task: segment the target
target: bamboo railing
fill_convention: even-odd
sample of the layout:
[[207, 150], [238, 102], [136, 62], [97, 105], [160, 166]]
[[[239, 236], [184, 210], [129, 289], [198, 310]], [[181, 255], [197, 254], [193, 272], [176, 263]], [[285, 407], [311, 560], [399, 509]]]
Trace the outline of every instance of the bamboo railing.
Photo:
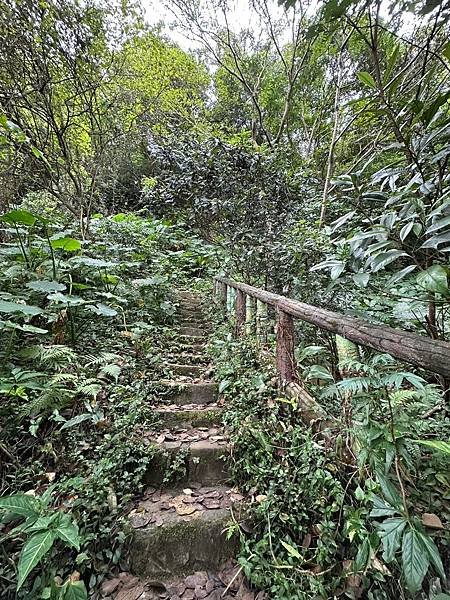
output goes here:
[[276, 359], [278, 375], [282, 384], [286, 385], [296, 381], [294, 319], [299, 319], [323, 329], [341, 336], [357, 344], [392, 355], [393, 357], [443, 376], [446, 380], [450, 380], [450, 344], [440, 340], [436, 340], [413, 333], [390, 327], [374, 324], [364, 320], [303, 303], [274, 293], [223, 277], [215, 277], [215, 292], [229, 310], [228, 290], [232, 289], [236, 291], [236, 300], [235, 304], [237, 333], [243, 336], [248, 326], [248, 316], [255, 317], [248, 309], [248, 300], [252, 298], [261, 303], [275, 307], [277, 324], [276, 331]]

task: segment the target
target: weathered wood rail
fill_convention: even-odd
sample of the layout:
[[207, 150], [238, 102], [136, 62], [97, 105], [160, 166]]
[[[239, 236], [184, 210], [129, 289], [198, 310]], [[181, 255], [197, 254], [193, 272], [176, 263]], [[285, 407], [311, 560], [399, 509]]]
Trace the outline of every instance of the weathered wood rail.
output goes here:
[[323, 329], [337, 334], [353, 342], [391, 355], [396, 358], [440, 375], [450, 381], [450, 343], [422, 336], [395, 328], [374, 324], [364, 320], [303, 303], [274, 293], [223, 277], [215, 277], [215, 291], [227, 306], [228, 289], [236, 289], [236, 325], [239, 335], [244, 333], [248, 311], [246, 310], [248, 299], [252, 298], [262, 303], [275, 307], [277, 324], [277, 369], [282, 384], [288, 384], [296, 380], [296, 370], [294, 350], [294, 319], [299, 319]]

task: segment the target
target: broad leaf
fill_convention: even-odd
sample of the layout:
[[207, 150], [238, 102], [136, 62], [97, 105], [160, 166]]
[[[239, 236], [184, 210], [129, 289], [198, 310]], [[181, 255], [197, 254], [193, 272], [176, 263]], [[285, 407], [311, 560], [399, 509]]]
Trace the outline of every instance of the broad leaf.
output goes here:
[[446, 577], [443, 564], [437, 547], [434, 542], [429, 535], [423, 533], [418, 531], [417, 534], [422, 543], [426, 549], [430, 561], [435, 568], [437, 572], [442, 579], [445, 579]]
[[17, 589], [19, 590], [30, 573], [52, 546], [56, 536], [52, 530], [41, 532], [39, 532], [30, 537], [23, 546], [19, 559], [18, 568], [18, 584]]
[[82, 581], [69, 581], [66, 588], [64, 590], [61, 600], [87, 600], [88, 596], [86, 588]]
[[383, 252], [377, 255], [374, 259], [370, 261], [370, 265], [373, 272], [376, 272], [382, 269], [402, 256], [408, 256], [406, 253], [400, 250], [393, 249], [386, 252]]
[[36, 281], [27, 282], [26, 287], [35, 291], [46, 293], [56, 292], [65, 290], [66, 286], [63, 284], [55, 281], [45, 280], [40, 280]]
[[332, 374], [324, 367], [320, 365], [312, 365], [308, 371], [307, 379], [319, 379], [329, 381], [334, 381]]
[[440, 244], [446, 243], [450, 243], [450, 232], [447, 232], [447, 233], [436, 235], [427, 240], [424, 244], [422, 244], [421, 248], [428, 248], [437, 249]]
[[16, 225], [20, 224], [21, 225], [31, 226], [36, 223], [37, 217], [28, 211], [24, 210], [13, 210], [0, 216], [0, 220], [9, 224]]
[[373, 507], [371, 511], [369, 516], [373, 517], [377, 517], [392, 516], [399, 512], [398, 510], [386, 502], [378, 496], [372, 493], [371, 498], [373, 503]]
[[450, 442], [446, 442], [437, 440], [416, 440], [416, 442], [420, 444], [428, 447], [443, 453], [448, 454], [450, 455]]
[[38, 516], [39, 510], [39, 505], [36, 499], [30, 495], [22, 494], [18, 494], [0, 498], [0, 509], [6, 510], [14, 515], [27, 517], [34, 516]]
[[403, 517], [396, 517], [385, 520], [380, 526], [380, 535], [383, 546], [383, 559], [388, 563], [394, 560], [396, 552], [400, 546], [401, 537], [407, 522]]
[[34, 306], [19, 303], [0, 300], [0, 312], [8, 314], [20, 313], [24, 315], [32, 316], [43, 313], [43, 311], [40, 307]]
[[421, 589], [423, 580], [428, 570], [429, 564], [429, 559], [428, 554], [416, 530], [410, 529], [403, 535], [402, 550], [402, 567], [407, 588], [411, 593], [415, 593]]
[[59, 523], [55, 530], [57, 537], [65, 542], [69, 545], [79, 550], [80, 543], [78, 527], [76, 523], [72, 522], [70, 518], [66, 515], [61, 515]]
[[115, 316], [117, 315], [117, 311], [107, 305], [100, 303], [99, 303], [95, 305], [90, 305], [86, 307], [88, 309], [100, 316]]
[[88, 420], [92, 420], [92, 414], [90, 413], [82, 413], [84, 414], [80, 414], [65, 422], [61, 428], [61, 430], [67, 429], [79, 424]]
[[61, 249], [68, 252], [72, 252], [77, 251], [81, 249], [81, 242], [73, 238], [67, 237], [62, 237], [64, 238], [52, 239], [50, 242], [53, 249]]
[[444, 294], [448, 293], [447, 271], [442, 265], [435, 264], [418, 274], [416, 279], [418, 284], [428, 291], [441, 293]]

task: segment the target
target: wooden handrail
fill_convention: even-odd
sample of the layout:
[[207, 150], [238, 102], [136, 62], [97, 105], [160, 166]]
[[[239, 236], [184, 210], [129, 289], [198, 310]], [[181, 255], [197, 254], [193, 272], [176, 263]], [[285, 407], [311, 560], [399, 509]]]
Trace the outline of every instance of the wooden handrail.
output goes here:
[[[274, 293], [223, 277], [214, 278], [221, 285], [221, 293], [226, 295], [226, 291], [229, 287], [276, 308], [278, 325], [281, 331], [277, 332], [277, 345], [281, 346], [277, 351], [277, 361], [280, 375], [284, 381], [290, 382], [295, 379], [293, 348], [287, 348], [286, 344], [292, 347], [292, 333], [286, 330], [292, 317], [312, 324], [320, 328], [337, 334], [356, 343], [391, 355], [398, 359], [438, 374], [450, 380], [450, 343], [394, 328], [371, 323], [367, 321], [300, 302]], [[242, 303], [244, 301], [241, 297], [239, 301], [240, 312], [242, 316]], [[286, 360], [290, 361], [291, 365], [286, 365]], [[290, 316], [287, 320], [284, 315]]]

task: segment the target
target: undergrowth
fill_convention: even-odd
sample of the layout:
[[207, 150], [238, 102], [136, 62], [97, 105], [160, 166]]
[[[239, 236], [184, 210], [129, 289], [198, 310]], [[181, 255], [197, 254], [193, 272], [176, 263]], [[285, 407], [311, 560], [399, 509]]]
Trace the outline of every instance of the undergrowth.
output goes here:
[[[262, 347], [252, 336], [236, 340], [229, 325], [223, 325], [210, 345], [220, 389], [225, 399], [226, 421], [231, 437], [234, 482], [250, 495], [248, 520], [243, 524], [235, 522], [230, 530], [241, 538], [240, 562], [246, 575], [254, 585], [268, 591], [269, 597], [284, 600], [337, 597], [378, 599], [391, 598], [445, 598], [445, 572], [449, 562], [447, 525], [449, 521], [450, 491], [445, 457], [420, 445], [415, 438], [449, 434], [447, 429], [414, 422], [417, 418], [417, 404], [423, 412], [423, 402], [435, 402], [437, 390], [413, 373], [405, 373], [390, 358], [374, 358], [352, 378], [351, 360], [345, 365], [347, 376], [333, 383], [331, 372], [318, 364], [325, 348], [315, 347], [301, 351], [301, 370], [311, 392], [323, 395], [322, 407], [338, 387], [342, 391], [337, 400], [346, 417], [339, 429], [317, 432], [302, 420], [301, 404], [279, 395], [271, 342]], [[388, 410], [389, 397], [394, 401], [394, 434]], [[435, 530], [427, 527], [427, 514], [435, 518]], [[361, 384], [362, 370], [369, 379]]]

